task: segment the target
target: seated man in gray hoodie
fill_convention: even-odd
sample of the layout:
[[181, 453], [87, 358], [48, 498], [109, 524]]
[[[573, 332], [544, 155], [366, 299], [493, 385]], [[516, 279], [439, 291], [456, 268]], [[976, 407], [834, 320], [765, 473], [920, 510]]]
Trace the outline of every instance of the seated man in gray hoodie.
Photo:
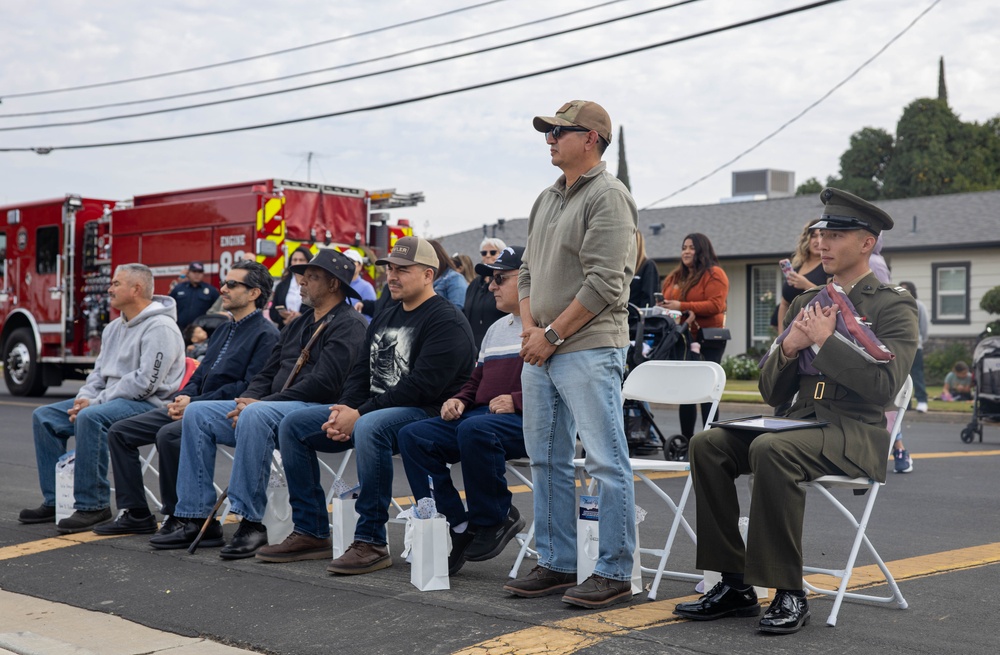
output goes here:
[[185, 370], [183, 339], [176, 324], [176, 302], [168, 296], [153, 295], [153, 274], [147, 266], [135, 263], [117, 267], [108, 291], [111, 306], [120, 312], [120, 316], [108, 324], [103, 331], [101, 352], [91, 373], [75, 398], [40, 407], [33, 412], [33, 431], [39, 479], [44, 501], [38, 508], [22, 510], [18, 518], [23, 524], [55, 521], [55, 464], [66, 451], [69, 438], [75, 436], [74, 513], [57, 524], [58, 532], [65, 534], [88, 530], [111, 517], [108, 473], [109, 457], [107, 431], [111, 424], [121, 419], [164, 406], [179, 387]]

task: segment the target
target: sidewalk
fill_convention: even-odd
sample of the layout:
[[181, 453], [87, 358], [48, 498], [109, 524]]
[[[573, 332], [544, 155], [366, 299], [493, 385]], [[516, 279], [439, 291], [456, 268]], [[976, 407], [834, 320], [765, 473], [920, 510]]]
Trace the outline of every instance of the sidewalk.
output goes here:
[[0, 655], [136, 655], [169, 651], [171, 655], [236, 655], [249, 652], [204, 639], [185, 637], [153, 629], [112, 615], [80, 609], [72, 606], [0, 590]]

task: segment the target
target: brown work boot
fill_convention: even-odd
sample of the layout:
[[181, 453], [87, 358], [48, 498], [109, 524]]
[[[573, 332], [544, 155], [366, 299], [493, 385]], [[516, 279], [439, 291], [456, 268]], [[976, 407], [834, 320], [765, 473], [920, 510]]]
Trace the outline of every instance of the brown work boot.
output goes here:
[[256, 559], [268, 562], [280, 563], [297, 561], [326, 559], [331, 556], [332, 544], [330, 538], [322, 539], [296, 532], [292, 532], [285, 540], [278, 544], [262, 546], [256, 553]]
[[503, 589], [508, 592], [521, 597], [532, 598], [555, 594], [574, 586], [576, 581], [576, 573], [563, 573], [550, 570], [541, 566], [536, 565], [526, 576], [511, 581], [504, 585]]
[[330, 573], [349, 575], [368, 573], [390, 567], [392, 562], [387, 546], [358, 541], [354, 541], [343, 555], [331, 561], [326, 570]]
[[597, 574], [593, 574], [582, 583], [567, 590], [562, 598], [564, 603], [592, 609], [602, 608], [617, 603], [630, 601], [632, 597], [631, 580], [618, 581]]

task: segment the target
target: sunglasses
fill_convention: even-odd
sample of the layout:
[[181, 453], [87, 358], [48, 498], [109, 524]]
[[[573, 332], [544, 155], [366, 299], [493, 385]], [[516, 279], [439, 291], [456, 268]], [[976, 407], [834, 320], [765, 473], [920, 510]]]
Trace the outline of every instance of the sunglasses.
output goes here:
[[516, 273], [510, 272], [505, 274], [497, 273], [493, 274], [492, 278], [498, 287], [502, 285], [505, 280], [513, 278], [516, 278]]
[[222, 282], [222, 286], [223, 286], [229, 289], [233, 289], [237, 286], [242, 286], [248, 289], [254, 288], [243, 282], [228, 279]]
[[485, 256], [489, 255], [490, 256], [494, 256], [498, 254], [498, 250], [481, 250], [480, 252], [481, 256], [485, 257]]
[[545, 133], [546, 141], [551, 136], [553, 140], [558, 140], [563, 133], [572, 132], [588, 132], [592, 131], [586, 128], [579, 127], [559, 126], [555, 126], [549, 131]]

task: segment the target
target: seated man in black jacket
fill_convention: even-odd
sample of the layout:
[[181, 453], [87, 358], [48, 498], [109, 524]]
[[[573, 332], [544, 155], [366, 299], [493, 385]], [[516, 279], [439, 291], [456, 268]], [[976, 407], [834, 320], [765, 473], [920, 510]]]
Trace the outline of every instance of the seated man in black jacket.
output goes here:
[[107, 431], [115, 485], [116, 506], [121, 512], [116, 519], [96, 526], [93, 531], [100, 535], [147, 534], [157, 531], [157, 523], [146, 502], [139, 448], [155, 442], [158, 455], [159, 477], [162, 511], [165, 516], [173, 515], [176, 502], [176, 483], [181, 443], [182, 417], [188, 405], [194, 401], [229, 399], [242, 395], [251, 380], [261, 369], [278, 339], [278, 329], [266, 320], [262, 311], [270, 297], [273, 280], [268, 270], [257, 262], [239, 261], [228, 273], [222, 287], [223, 308], [234, 318], [213, 332], [203, 362], [168, 406], [115, 422]]
[[333, 407], [314, 407], [293, 412], [280, 423], [279, 440], [292, 506], [294, 531], [283, 543], [261, 548], [257, 558], [275, 563], [330, 557], [328, 512], [316, 462], [316, 452], [339, 452], [355, 447], [361, 492], [355, 507], [360, 516], [352, 545], [326, 568], [330, 573], [351, 574], [367, 573], [391, 566], [385, 531], [392, 489], [393, 471], [392, 455], [397, 451], [397, 432], [409, 423], [438, 415], [442, 404], [457, 393], [473, 371], [475, 350], [468, 322], [453, 304], [434, 293], [433, 282], [438, 261], [433, 247], [422, 238], [406, 237], [399, 239], [388, 257], [375, 263], [386, 266], [389, 291], [394, 301], [372, 319], [366, 338], [366, 356], [360, 356], [338, 401]]
[[[181, 458], [177, 484], [178, 501], [174, 515], [149, 541], [157, 549], [187, 548], [216, 503], [216, 494], [212, 484], [217, 443], [236, 447], [229, 487], [231, 512], [244, 518], [230, 544], [219, 553], [225, 560], [252, 557], [267, 540], [266, 528], [261, 524], [266, 504], [266, 493], [278, 425], [286, 414], [338, 396], [364, 342], [366, 321], [344, 301], [346, 296], [357, 297], [349, 285], [354, 263], [333, 249], [321, 249], [308, 264], [292, 266], [292, 272], [302, 274], [301, 292], [313, 305], [282, 329], [279, 340], [260, 373], [254, 377], [244, 394], [234, 400], [197, 402], [188, 407], [183, 416]], [[213, 518], [200, 545], [208, 547], [223, 545], [221, 525]]]

